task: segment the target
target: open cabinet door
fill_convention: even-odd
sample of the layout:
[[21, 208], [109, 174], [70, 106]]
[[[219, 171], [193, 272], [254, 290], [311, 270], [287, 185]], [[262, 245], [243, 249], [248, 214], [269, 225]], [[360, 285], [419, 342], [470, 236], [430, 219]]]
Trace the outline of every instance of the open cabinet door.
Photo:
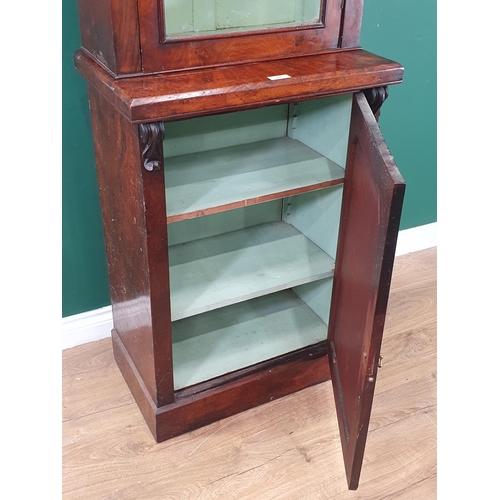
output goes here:
[[339, 241], [335, 269], [328, 337], [329, 358], [345, 466], [349, 490], [358, 487], [372, 404], [387, 306], [405, 185], [383, 138], [376, 120], [363, 93], [356, 93], [353, 98], [353, 103]]

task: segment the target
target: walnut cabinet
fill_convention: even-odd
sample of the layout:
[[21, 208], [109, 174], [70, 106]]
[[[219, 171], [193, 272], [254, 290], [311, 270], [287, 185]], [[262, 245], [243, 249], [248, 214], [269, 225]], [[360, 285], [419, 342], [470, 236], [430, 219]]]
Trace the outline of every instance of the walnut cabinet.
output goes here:
[[390, 86], [403, 80], [401, 65], [359, 48], [362, 5], [360, 0], [287, 0], [282, 3], [268, 1], [79, 0], [82, 47], [75, 55], [76, 68], [87, 79], [105, 237], [114, 326], [112, 336], [116, 361], [156, 441], [164, 440], [326, 380], [332, 381], [349, 489], [358, 487], [373, 397], [405, 185], [380, 132], [376, 117]]

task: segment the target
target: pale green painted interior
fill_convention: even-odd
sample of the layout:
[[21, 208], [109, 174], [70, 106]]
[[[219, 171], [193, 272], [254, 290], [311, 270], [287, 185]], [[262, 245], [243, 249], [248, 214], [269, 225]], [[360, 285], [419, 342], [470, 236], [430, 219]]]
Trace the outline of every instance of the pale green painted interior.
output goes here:
[[342, 186], [336, 187], [262, 204], [171, 224], [168, 236], [182, 234], [181, 238], [174, 236], [173, 241], [183, 241], [188, 232], [177, 229], [204, 221], [199, 228], [202, 233], [216, 234], [216, 238], [194, 233], [188, 244], [172, 246], [170, 250], [171, 272], [170, 276], [172, 316], [174, 320], [174, 380], [176, 389], [224, 374], [326, 339], [329, 314], [335, 251], [337, 240]]
[[301, 188], [343, 178], [350, 116], [351, 96], [339, 96], [291, 106], [274, 106], [254, 110], [187, 120], [178, 124], [165, 123], [167, 138], [164, 142], [165, 155], [168, 159], [165, 166], [165, 180], [168, 213], [170, 217], [182, 215], [190, 217], [200, 214], [215, 207], [234, 207], [235, 203], [247, 204], [254, 199], [282, 194]]
[[274, 197], [285, 197], [301, 187], [311, 189], [316, 185], [336, 181], [341, 181], [344, 177], [344, 169], [300, 142], [286, 137], [273, 139], [170, 158], [168, 166], [165, 170], [166, 193], [170, 222], [175, 217], [191, 218], [206, 214], [215, 209], [218, 211], [236, 208]]
[[[170, 213], [169, 182], [169, 170], [179, 159], [196, 157], [196, 161], [202, 164], [191, 181], [209, 180], [205, 190], [214, 189], [212, 185], [223, 182], [228, 173], [220, 169], [218, 161], [228, 162], [232, 155], [239, 154], [241, 145], [249, 151], [267, 143], [269, 139], [294, 138], [289, 142], [277, 143], [283, 148], [291, 148], [293, 152], [289, 167], [293, 166], [292, 161], [298, 162], [302, 159], [294, 148], [295, 143], [302, 144], [325, 156], [342, 171], [345, 166], [352, 96], [348, 95], [325, 98], [293, 105], [279, 105], [252, 110], [191, 119], [180, 122], [165, 123], [164, 156], [170, 159], [165, 162], [165, 179], [167, 190], [167, 212]], [[310, 232], [309, 237], [334, 259], [338, 236], [328, 225], [328, 221], [334, 221], [333, 226], [338, 228], [342, 186], [286, 198], [282, 202], [276, 201], [174, 223], [168, 226], [169, 244], [174, 245], [275, 220], [284, 220], [305, 233]], [[267, 174], [268, 168], [255, 172], [263, 177]], [[218, 178], [210, 173], [214, 171], [224, 176]], [[215, 200], [213, 205], [223, 204]], [[182, 168], [190, 168], [188, 163]], [[261, 157], [256, 162], [262, 162]]]
[[305, 25], [318, 23], [319, 19], [321, 0], [283, 0], [277, 1], [267, 0], [164, 0], [164, 9], [166, 34], [169, 38], [181, 35], [206, 35], [212, 33], [229, 33], [244, 30], [264, 30], [270, 28]]
[[[362, 48], [402, 63], [406, 69], [403, 83], [389, 88], [389, 98], [382, 108], [380, 123], [382, 131], [407, 185], [401, 224], [402, 229], [410, 228], [436, 222], [436, 0], [378, 0], [365, 3], [361, 39]], [[63, 107], [62, 124], [62, 197], [63, 229], [62, 292], [63, 298], [62, 313], [64, 317], [110, 305], [103, 234], [91, 131], [86, 83], [74, 68], [73, 53], [81, 46], [77, 2], [70, 0], [62, 3], [62, 103]]]
[[171, 309], [173, 321], [192, 316], [271, 293], [332, 276], [334, 260], [292, 225], [282, 221], [276, 221], [218, 235], [175, 246], [169, 247]]
[[182, 320], [173, 324], [173, 340], [174, 386], [175, 390], [281, 355], [324, 340], [327, 332], [326, 324], [298, 297], [290, 290], [285, 290], [264, 297], [260, 297], [234, 305]]
[[282, 200], [278, 199], [273, 201], [249, 206], [205, 216], [172, 223], [167, 226], [169, 246], [172, 246], [229, 232], [251, 227], [256, 225], [279, 221], [281, 217], [282, 207]]
[[[174, 325], [174, 381], [177, 389], [325, 340], [342, 199], [342, 184], [333, 187], [175, 223], [168, 226], [170, 245], [169, 249], [171, 308]], [[302, 147], [334, 166], [343, 174], [346, 160], [352, 96], [338, 96], [287, 106], [277, 106], [216, 116], [191, 119], [179, 125], [166, 123], [166, 152], [165, 177], [167, 193], [167, 211], [180, 204], [177, 198], [189, 197], [185, 207], [199, 206], [200, 200], [190, 200], [193, 192], [212, 201], [212, 208], [227, 204], [227, 191], [237, 191], [240, 181], [251, 194], [254, 184], [261, 189], [271, 177], [271, 192], [279, 193], [284, 178], [291, 178], [296, 165], [303, 171]], [[243, 171], [242, 178], [231, 187], [234, 171]], [[307, 185], [314, 182], [314, 168], [308, 175]], [[243, 181], [250, 168], [252, 182]], [[274, 168], [280, 168], [277, 178], [270, 175]], [[179, 187], [180, 191], [172, 191], [169, 181]], [[196, 172], [184, 179], [194, 164]], [[202, 189], [193, 190], [189, 184], [200, 185]], [[228, 186], [218, 194], [217, 187]]]
[[261, 141], [274, 138], [285, 137], [287, 131], [288, 105], [278, 105], [240, 112], [196, 118], [182, 121], [165, 123], [165, 139], [163, 143], [165, 158], [206, 151]]

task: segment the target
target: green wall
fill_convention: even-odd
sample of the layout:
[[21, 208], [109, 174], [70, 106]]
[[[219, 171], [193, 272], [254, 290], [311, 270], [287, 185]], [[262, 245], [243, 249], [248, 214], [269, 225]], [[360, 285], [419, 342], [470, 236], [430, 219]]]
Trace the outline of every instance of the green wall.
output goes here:
[[[361, 43], [365, 49], [399, 62], [406, 68], [403, 84], [389, 88], [389, 98], [382, 108], [380, 124], [386, 140], [407, 183], [407, 188], [401, 228], [410, 228], [436, 221], [436, 0], [365, 0], [365, 5]], [[63, 317], [109, 305], [109, 296], [102, 226], [85, 82], [73, 67], [73, 53], [80, 47], [77, 0], [65, 0], [62, 4], [63, 31], [62, 74], [63, 95], [62, 206], [63, 249], [62, 272]]]
[[437, 107], [436, 0], [365, 0], [361, 44], [365, 49], [401, 63], [405, 69], [403, 83], [389, 88], [389, 98], [383, 106], [379, 123], [388, 145], [407, 184], [401, 224], [402, 230], [437, 221], [437, 184], [436, 175], [437, 153]]
[[62, 61], [62, 85], [63, 91], [62, 136], [62, 228], [63, 232], [62, 267], [62, 307], [63, 317], [105, 306], [110, 303], [102, 225], [90, 121], [90, 117], [86, 83], [73, 66], [73, 53], [81, 46], [78, 17], [77, 0], [63, 0], [62, 5], [63, 46]]

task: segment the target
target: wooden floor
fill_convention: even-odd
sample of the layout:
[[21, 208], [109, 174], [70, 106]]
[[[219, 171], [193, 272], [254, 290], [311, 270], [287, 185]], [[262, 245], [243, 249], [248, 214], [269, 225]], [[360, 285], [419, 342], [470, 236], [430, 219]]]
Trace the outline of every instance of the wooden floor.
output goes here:
[[360, 485], [356, 492], [347, 491], [331, 384], [324, 383], [160, 444], [155, 443], [113, 360], [110, 338], [66, 350], [63, 355], [63, 499], [170, 499], [287, 499], [368, 499], [432, 500], [436, 493], [436, 247], [397, 258], [392, 286], [383, 347], [383, 367], [379, 372]]

